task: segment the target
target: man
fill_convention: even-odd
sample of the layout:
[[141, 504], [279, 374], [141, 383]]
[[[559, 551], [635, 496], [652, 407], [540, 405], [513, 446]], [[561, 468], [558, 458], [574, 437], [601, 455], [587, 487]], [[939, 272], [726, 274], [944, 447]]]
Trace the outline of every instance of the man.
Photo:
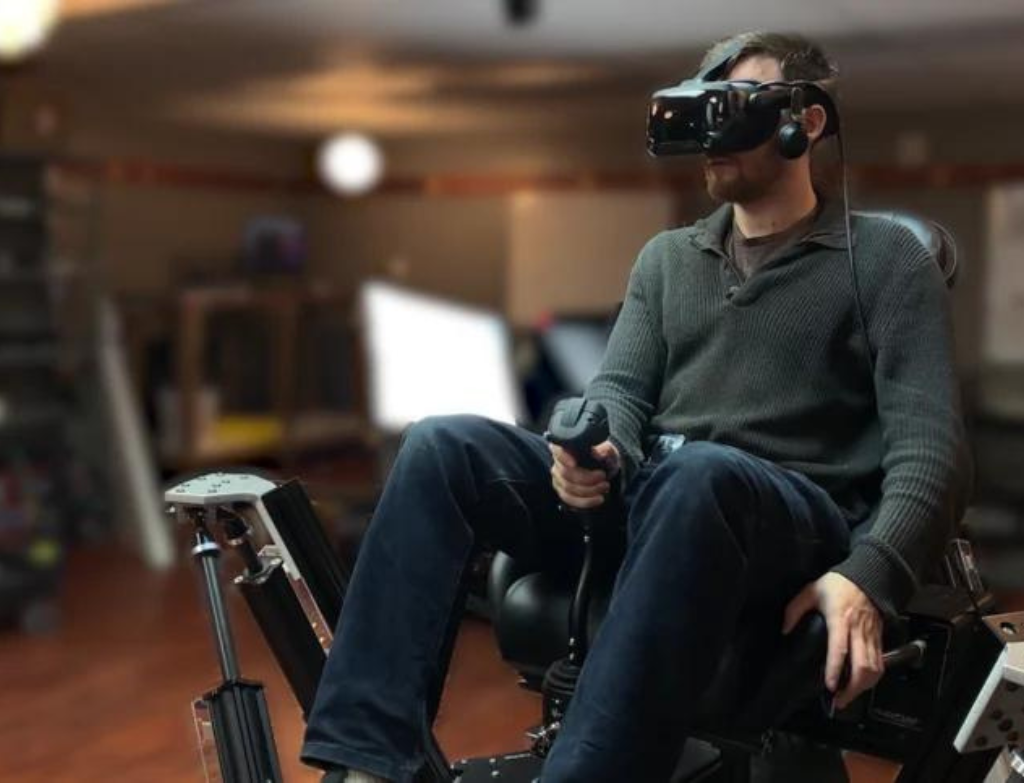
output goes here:
[[[583, 471], [566, 452], [528, 432], [474, 417], [430, 418], [409, 429], [364, 544], [308, 728], [303, 758], [330, 770], [324, 780], [411, 781], [421, 763], [420, 730], [436, 709], [462, 602], [461, 578], [476, 545], [485, 540], [527, 562], [557, 563], [571, 548], [573, 530], [556, 512], [557, 498], [580, 509], [600, 506], [614, 481], [621, 482], [628, 511], [627, 548], [606, 618], [593, 644], [562, 730], [543, 768], [542, 783], [667, 780], [698, 702], [729, 642], [748, 619], [767, 616], [785, 633], [811, 608], [823, 613], [829, 630], [826, 683], [841, 708], [881, 677], [881, 620], [899, 611], [945, 543], [964, 505], [968, 471], [951, 354], [950, 320], [944, 285], [936, 265], [911, 233], [885, 220], [853, 220], [860, 304], [848, 266], [842, 206], [823, 202], [812, 186], [809, 154], [784, 160], [774, 139], [748, 152], [710, 157], [704, 165], [708, 192], [726, 204], [704, 221], [658, 235], [643, 249], [634, 267], [603, 365], [587, 394], [609, 410], [611, 438], [594, 449], [606, 470]], [[741, 35], [710, 50], [707, 63], [739, 43], [727, 78], [757, 81], [829, 79], [835, 70], [818, 47], [799, 37], [757, 33]], [[815, 104], [803, 111], [802, 124], [812, 146], [825, 129], [826, 109]], [[850, 680], [840, 688], [843, 663], [849, 662]]]

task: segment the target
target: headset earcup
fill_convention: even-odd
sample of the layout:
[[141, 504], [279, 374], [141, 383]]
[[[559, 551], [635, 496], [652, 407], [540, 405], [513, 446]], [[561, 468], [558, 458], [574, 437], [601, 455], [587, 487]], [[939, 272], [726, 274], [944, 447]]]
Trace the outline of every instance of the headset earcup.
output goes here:
[[808, 136], [800, 124], [791, 121], [784, 124], [778, 131], [778, 145], [781, 155], [787, 159], [796, 159], [807, 151], [809, 144]]

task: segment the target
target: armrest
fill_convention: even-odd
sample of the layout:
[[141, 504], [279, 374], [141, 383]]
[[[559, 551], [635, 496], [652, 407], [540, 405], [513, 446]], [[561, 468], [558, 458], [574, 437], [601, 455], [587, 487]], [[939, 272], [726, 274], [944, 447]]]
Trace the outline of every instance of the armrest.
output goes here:
[[[749, 701], [739, 699], [738, 725], [759, 729], [774, 727], [783, 723], [800, 708], [825, 695], [824, 672], [827, 654], [828, 637], [827, 626], [822, 614], [810, 611], [787, 636], [782, 637], [763, 680]], [[886, 651], [882, 657], [886, 673], [898, 668], [914, 666], [920, 663], [927, 649], [924, 640], [910, 640]], [[849, 677], [849, 669], [845, 668], [840, 681], [841, 689]]]

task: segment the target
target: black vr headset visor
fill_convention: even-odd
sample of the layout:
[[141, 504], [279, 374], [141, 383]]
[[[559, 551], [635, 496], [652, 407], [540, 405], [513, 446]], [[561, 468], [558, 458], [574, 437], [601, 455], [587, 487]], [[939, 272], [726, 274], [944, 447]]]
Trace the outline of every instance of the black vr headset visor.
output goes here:
[[820, 104], [825, 107], [828, 117], [823, 136], [835, 133], [838, 126], [837, 114], [831, 96], [819, 83], [807, 81], [757, 83], [748, 81], [706, 81], [699, 76], [674, 86], [657, 91], [652, 97], [647, 118], [647, 145], [651, 155], [726, 154], [750, 150], [768, 141], [778, 128], [784, 109], [796, 114], [806, 106]]

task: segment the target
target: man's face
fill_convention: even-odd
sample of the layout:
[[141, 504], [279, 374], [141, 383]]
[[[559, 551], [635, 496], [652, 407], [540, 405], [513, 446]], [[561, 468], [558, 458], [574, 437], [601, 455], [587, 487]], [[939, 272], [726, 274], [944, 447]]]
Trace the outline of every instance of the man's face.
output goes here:
[[[779, 154], [774, 136], [762, 145], [746, 152], [718, 155], [708, 155], [705, 160], [704, 172], [708, 193], [715, 200], [741, 204], [755, 202], [766, 195], [785, 170], [786, 160]], [[728, 74], [728, 80], [747, 80], [761, 82], [782, 80], [783, 76], [778, 62], [773, 58], [765, 56], [750, 56], [739, 61]]]

